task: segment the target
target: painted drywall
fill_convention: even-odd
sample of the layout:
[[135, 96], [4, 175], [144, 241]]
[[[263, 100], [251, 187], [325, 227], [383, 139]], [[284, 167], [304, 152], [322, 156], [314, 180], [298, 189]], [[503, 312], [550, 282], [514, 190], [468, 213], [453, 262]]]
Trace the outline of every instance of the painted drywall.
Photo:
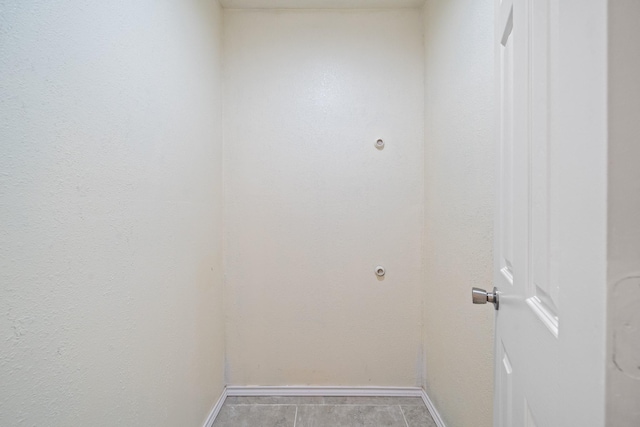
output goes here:
[[[224, 50], [225, 103], [224, 112], [225, 239], [226, 373], [230, 385], [342, 385], [413, 386], [421, 384], [422, 361], [421, 312], [421, 231], [423, 219], [423, 180], [424, 62], [421, 9], [376, 11], [225, 11]], [[373, 273], [377, 264], [388, 270], [383, 281]], [[381, 151], [373, 146], [379, 137], [387, 143]]]
[[608, 307], [608, 330], [609, 342], [607, 356], [607, 426], [618, 427], [640, 424], [640, 222], [637, 217], [640, 210], [640, 145], [637, 140], [640, 133], [640, 79], [640, 51], [637, 44], [640, 39], [640, 27], [636, 24], [640, 18], [640, 3], [632, 0], [609, 1], [608, 26], [609, 38], [608, 42], [609, 134], [608, 161], [609, 172], [608, 195], [608, 277], [609, 286]]
[[221, 13], [215, 1], [80, 1], [8, 0], [0, 2], [0, 261], [0, 426], [201, 426], [223, 388], [222, 251], [221, 97], [220, 92]]
[[426, 73], [425, 84], [425, 137], [424, 294], [424, 333], [426, 368], [425, 388], [448, 427], [487, 427], [492, 425], [493, 357], [493, 310], [491, 306], [475, 306], [471, 304], [471, 287], [476, 286], [488, 289], [492, 287], [492, 257], [495, 151], [494, 141], [493, 0], [427, 0], [424, 11]]

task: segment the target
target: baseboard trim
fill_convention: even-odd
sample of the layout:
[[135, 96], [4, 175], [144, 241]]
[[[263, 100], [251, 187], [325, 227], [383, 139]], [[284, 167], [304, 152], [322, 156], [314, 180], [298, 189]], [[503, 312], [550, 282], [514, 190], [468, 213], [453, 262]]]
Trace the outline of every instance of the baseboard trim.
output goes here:
[[446, 426], [439, 413], [431, 400], [424, 389], [421, 389], [421, 395], [422, 399], [431, 415], [437, 426], [438, 427], [446, 427]]
[[422, 389], [417, 387], [335, 387], [313, 386], [227, 386], [227, 396], [342, 396], [401, 397], [422, 397]]
[[209, 414], [204, 424], [204, 427], [212, 427], [228, 395], [226, 386], [221, 395]]

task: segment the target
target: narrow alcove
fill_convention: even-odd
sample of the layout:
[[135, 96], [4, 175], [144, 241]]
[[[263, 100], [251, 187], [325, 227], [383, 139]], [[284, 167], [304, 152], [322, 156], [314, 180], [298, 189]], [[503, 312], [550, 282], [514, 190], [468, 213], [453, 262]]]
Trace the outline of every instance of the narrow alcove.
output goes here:
[[313, 403], [372, 407], [403, 423], [424, 420], [417, 407], [427, 401], [437, 424], [489, 426], [491, 422], [492, 313], [469, 304], [470, 283], [491, 281], [491, 230], [493, 202], [493, 2], [487, 0], [207, 0], [87, 3], [75, 0], [52, 2], [29, 0], [2, 7], [2, 74], [4, 127], [9, 144], [3, 148], [3, 198], [0, 209], [5, 227], [6, 288], [0, 304], [6, 304], [7, 344], [1, 348], [4, 392], [0, 399], [0, 425], [16, 425], [18, 419], [36, 425], [211, 425], [225, 396], [251, 394], [314, 395]]

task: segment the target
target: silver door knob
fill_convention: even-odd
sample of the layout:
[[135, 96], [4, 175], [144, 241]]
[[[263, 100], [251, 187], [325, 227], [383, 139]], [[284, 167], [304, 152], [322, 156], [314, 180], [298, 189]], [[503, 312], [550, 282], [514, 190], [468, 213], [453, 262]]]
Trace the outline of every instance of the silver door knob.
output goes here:
[[475, 304], [486, 304], [488, 301], [494, 305], [495, 310], [499, 310], [499, 297], [498, 293], [497, 288], [493, 287], [493, 292], [487, 292], [486, 290], [474, 287], [472, 290], [472, 302]]

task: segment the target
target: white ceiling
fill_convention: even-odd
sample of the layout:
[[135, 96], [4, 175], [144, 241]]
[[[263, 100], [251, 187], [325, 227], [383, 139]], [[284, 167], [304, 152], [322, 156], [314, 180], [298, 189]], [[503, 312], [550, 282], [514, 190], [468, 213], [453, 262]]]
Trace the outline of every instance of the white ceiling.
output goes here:
[[395, 8], [401, 8], [420, 7], [424, 4], [425, 0], [219, 0], [221, 4], [224, 8], [237, 9], [362, 9]]

